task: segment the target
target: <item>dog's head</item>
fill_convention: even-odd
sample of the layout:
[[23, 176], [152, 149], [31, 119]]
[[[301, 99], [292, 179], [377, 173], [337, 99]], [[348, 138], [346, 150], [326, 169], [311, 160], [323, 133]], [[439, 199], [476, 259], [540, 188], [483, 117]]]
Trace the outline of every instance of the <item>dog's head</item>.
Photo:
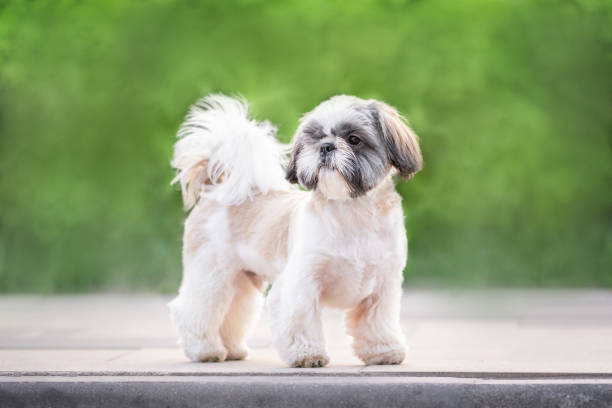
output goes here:
[[353, 96], [339, 95], [322, 103], [302, 118], [293, 141], [292, 155], [286, 173], [286, 179], [293, 183], [298, 183], [307, 189], [320, 191], [324, 196], [331, 199], [360, 197], [375, 187], [395, 168], [401, 177], [411, 177], [422, 168], [422, 157], [417, 137], [396, 110], [385, 103], [374, 100], [364, 100]]

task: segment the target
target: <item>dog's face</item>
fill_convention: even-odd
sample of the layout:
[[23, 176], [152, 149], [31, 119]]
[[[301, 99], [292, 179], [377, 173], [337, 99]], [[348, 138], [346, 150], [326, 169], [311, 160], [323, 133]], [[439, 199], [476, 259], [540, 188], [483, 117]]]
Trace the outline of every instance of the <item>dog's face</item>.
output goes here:
[[422, 168], [422, 158], [416, 134], [409, 128], [395, 109], [384, 103], [374, 100], [365, 100], [351, 96], [339, 95], [325, 101], [303, 117], [294, 138], [292, 156], [286, 172], [286, 179], [293, 183], [298, 183], [307, 189], [319, 191], [329, 199], [352, 198], [362, 196], [375, 187], [395, 168], [401, 177], [411, 177]]

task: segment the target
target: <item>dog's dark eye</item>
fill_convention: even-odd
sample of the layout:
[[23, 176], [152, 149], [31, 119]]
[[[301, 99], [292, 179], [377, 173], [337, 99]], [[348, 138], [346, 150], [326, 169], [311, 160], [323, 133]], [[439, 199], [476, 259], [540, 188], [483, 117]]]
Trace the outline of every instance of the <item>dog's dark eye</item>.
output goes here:
[[353, 145], [358, 145], [360, 142], [361, 144], [361, 139], [358, 137], [354, 135], [350, 135], [348, 138], [348, 142]]

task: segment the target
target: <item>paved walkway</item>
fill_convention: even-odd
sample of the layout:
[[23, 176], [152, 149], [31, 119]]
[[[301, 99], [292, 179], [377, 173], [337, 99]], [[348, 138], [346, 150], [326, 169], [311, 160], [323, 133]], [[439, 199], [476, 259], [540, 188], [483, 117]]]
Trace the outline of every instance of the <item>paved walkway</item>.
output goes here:
[[[405, 364], [397, 366], [363, 366], [350, 352], [350, 339], [344, 334], [341, 312], [329, 311], [325, 314], [324, 323], [331, 361], [330, 367], [314, 369], [294, 369], [285, 367], [271, 346], [267, 321], [263, 315], [249, 341], [251, 353], [247, 361], [215, 363], [190, 363], [176, 346], [174, 332], [169, 321], [166, 304], [170, 297], [154, 295], [4, 296], [0, 297], [0, 384], [54, 381], [95, 381], [100, 382], [137, 380], [146, 382], [161, 378], [185, 381], [190, 378], [208, 378], [207, 384], [226, 385], [247, 377], [251, 383], [259, 378], [274, 376], [279, 387], [291, 377], [316, 379], [325, 377], [324, 383], [330, 387], [329, 376], [341, 381], [353, 378], [373, 384], [377, 381], [415, 381], [419, 384], [466, 382], [472, 385], [483, 381], [503, 382], [542, 381], [552, 384], [603, 384], [605, 392], [597, 397], [607, 399], [612, 405], [612, 291], [594, 290], [579, 291], [499, 290], [471, 291], [441, 291], [407, 290], [404, 296], [402, 312], [403, 326], [410, 348]], [[0, 398], [11, 394], [19, 402], [18, 393], [3, 394], [0, 385]]]

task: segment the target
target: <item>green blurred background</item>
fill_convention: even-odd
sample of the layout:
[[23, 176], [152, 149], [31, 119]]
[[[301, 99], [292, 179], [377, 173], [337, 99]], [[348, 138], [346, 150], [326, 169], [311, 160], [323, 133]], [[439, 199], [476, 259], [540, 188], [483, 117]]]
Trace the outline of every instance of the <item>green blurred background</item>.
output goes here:
[[612, 2], [591, 0], [350, 1], [91, 1], [42, 0], [38, 1], [0, 1], [0, 292], [60, 292], [102, 290], [176, 290], [180, 277], [180, 252], [183, 214], [178, 188], [168, 186], [174, 172], [168, 167], [176, 130], [191, 102], [209, 92], [241, 93], [250, 101], [256, 118], [268, 118], [279, 125], [279, 138], [289, 140], [301, 114], [336, 92], [383, 99], [403, 111], [420, 135], [426, 166], [413, 181], [398, 184], [404, 200], [410, 248], [405, 282], [415, 285], [612, 287]]

